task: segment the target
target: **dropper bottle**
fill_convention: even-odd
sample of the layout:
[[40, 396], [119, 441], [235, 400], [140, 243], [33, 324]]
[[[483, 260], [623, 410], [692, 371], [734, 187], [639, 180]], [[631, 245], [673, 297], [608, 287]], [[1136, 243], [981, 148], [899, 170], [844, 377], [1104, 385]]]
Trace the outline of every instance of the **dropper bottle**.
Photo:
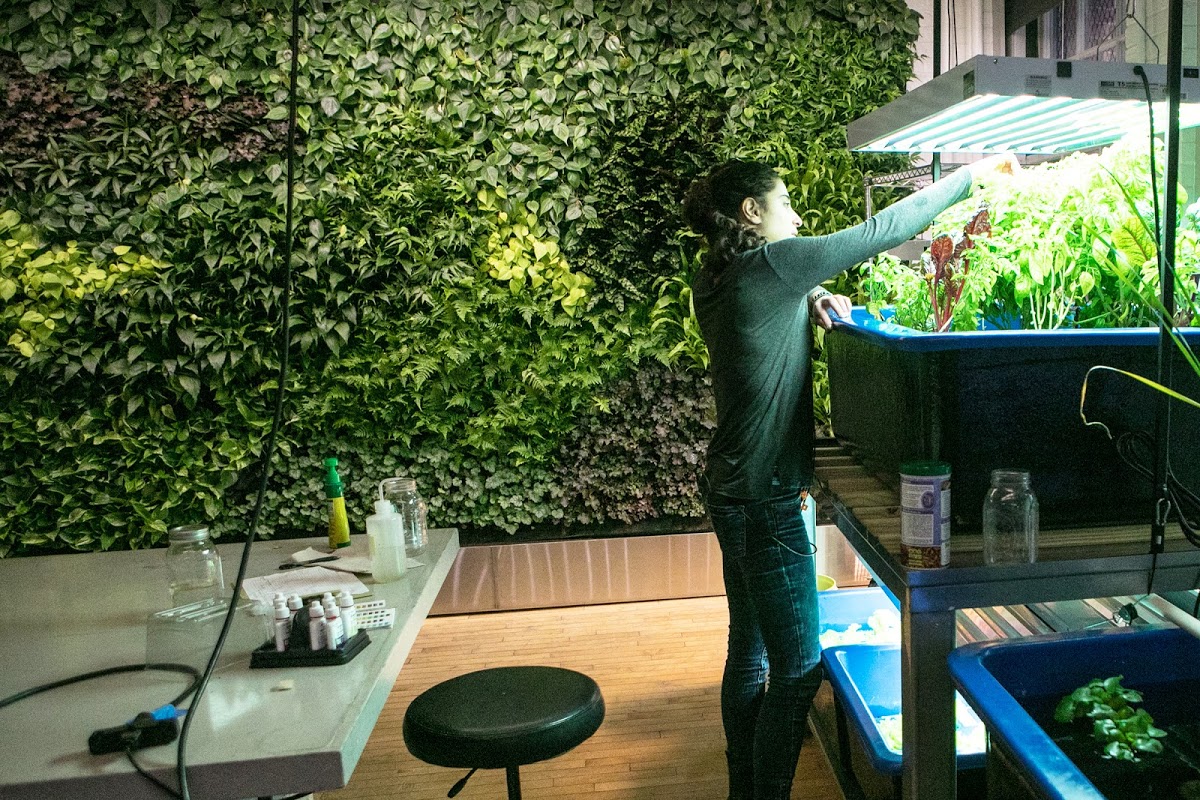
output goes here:
[[388, 582], [400, 579], [403, 575], [407, 566], [402, 519], [391, 502], [384, 497], [382, 481], [379, 488], [379, 499], [374, 502], [375, 513], [367, 518], [366, 522], [373, 578], [377, 582]]
[[273, 629], [275, 650], [279, 652], [287, 651], [289, 642], [291, 622], [291, 616], [285, 600], [276, 599], [273, 606], [274, 625]]

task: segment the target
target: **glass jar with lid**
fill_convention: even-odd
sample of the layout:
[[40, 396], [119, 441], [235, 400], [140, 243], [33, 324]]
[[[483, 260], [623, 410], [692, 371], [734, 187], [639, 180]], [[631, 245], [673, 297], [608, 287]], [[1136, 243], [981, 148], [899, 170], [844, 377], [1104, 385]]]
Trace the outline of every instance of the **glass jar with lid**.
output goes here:
[[171, 528], [168, 532], [168, 546], [166, 557], [172, 601], [176, 607], [201, 601], [224, 600], [224, 584], [221, 558], [215, 547], [206, 525], [185, 525]]
[[1010, 563], [1031, 563], [1037, 561], [1037, 544], [1039, 521], [1038, 501], [1030, 486], [1030, 474], [1024, 470], [998, 469], [991, 472], [991, 486], [985, 497], [983, 508], [983, 540], [985, 561], [988, 565]]
[[384, 479], [381, 485], [382, 496], [391, 502], [403, 520], [405, 546], [408, 556], [417, 556], [423, 552], [428, 542], [427, 524], [426, 520], [427, 504], [418, 492], [415, 479], [404, 477]]

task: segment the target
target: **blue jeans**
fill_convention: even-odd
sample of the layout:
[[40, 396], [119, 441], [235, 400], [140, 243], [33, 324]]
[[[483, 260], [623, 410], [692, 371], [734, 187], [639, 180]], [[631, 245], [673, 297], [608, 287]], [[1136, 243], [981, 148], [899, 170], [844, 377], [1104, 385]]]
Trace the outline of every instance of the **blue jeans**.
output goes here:
[[705, 501], [721, 550], [730, 621], [728, 651], [721, 689], [722, 717], [726, 738], [731, 800], [789, 800], [809, 708], [822, 680], [814, 554], [801, 514], [801, 497], [794, 495], [755, 501], [736, 501], [713, 494]]

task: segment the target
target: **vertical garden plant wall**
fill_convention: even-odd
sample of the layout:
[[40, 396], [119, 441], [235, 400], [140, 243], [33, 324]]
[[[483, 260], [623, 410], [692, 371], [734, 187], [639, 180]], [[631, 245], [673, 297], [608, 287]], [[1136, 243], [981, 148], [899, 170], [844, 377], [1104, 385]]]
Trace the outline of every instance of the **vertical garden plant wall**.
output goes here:
[[[507, 532], [701, 514], [693, 486], [713, 413], [687, 287], [698, 243], [683, 232], [676, 203], [690, 181], [728, 156], [759, 158], [779, 164], [810, 230], [820, 233], [862, 218], [861, 170], [893, 165], [853, 159], [844, 151], [843, 124], [894, 96], [909, 75], [916, 20], [902, 2], [680, 2], [349, 0], [302, 3], [296, 249], [285, 425], [262, 519], [264, 535], [318, 532], [322, 524], [321, 460], [340, 457], [354, 523], [365, 515], [375, 480], [410, 473], [429, 497], [433, 524]], [[153, 545], [172, 524], [205, 521], [227, 536], [246, 526], [277, 386], [289, 7], [278, 0], [172, 2], [168, 0], [0, 0], [0, 519], [0, 554]]]

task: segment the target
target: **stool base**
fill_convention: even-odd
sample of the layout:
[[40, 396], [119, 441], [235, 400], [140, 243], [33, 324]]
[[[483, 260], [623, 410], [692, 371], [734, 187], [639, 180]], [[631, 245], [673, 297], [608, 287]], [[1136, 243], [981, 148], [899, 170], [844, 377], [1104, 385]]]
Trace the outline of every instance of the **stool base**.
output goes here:
[[506, 767], [507, 786], [508, 792], [508, 800], [521, 800], [521, 793], [519, 777], [519, 767], [515, 766]]

